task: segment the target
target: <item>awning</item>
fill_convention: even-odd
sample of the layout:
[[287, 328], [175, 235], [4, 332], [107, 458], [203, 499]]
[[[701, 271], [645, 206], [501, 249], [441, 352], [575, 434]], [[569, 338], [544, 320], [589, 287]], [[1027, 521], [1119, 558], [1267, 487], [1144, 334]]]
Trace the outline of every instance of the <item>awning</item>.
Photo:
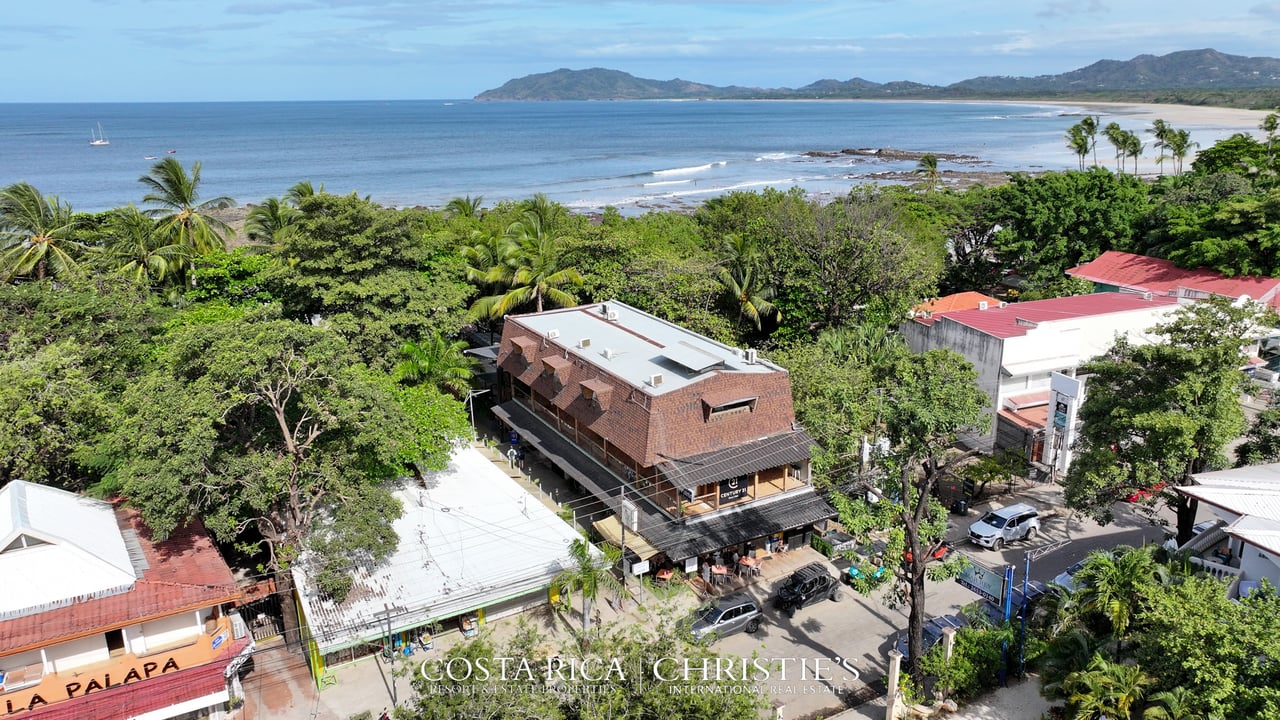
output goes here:
[[[622, 527], [618, 515], [614, 514], [593, 523], [594, 529], [608, 542], [619, 547], [623, 546]], [[635, 553], [642, 560], [647, 560], [661, 552], [646, 541], [638, 532], [628, 531], [625, 538], [627, 550]]]
[[1001, 369], [1003, 374], [1011, 376], [1029, 375], [1077, 367], [1080, 363], [1080, 358], [1076, 355], [1058, 356], [1003, 364]]
[[657, 466], [662, 478], [681, 490], [695, 489], [700, 485], [749, 474], [768, 469], [807, 462], [811, 456], [811, 447], [816, 443], [803, 431], [795, 431], [695, 456], [677, 459], [669, 458]]

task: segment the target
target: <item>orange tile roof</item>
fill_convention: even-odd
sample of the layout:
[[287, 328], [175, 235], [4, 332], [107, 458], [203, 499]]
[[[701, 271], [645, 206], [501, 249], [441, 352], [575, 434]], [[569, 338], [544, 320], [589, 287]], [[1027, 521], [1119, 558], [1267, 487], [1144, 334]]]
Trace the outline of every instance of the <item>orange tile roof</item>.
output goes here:
[[927, 302], [916, 305], [913, 309], [917, 312], [927, 312], [936, 314], [959, 310], [967, 310], [979, 308], [982, 302], [988, 303], [988, 307], [996, 307], [1000, 301], [996, 299], [977, 292], [967, 291], [933, 299]]
[[118, 506], [115, 510], [118, 526], [135, 531], [149, 567], [130, 591], [26, 616], [0, 621], [0, 656], [31, 649], [180, 612], [237, 600], [241, 595], [231, 571], [199, 521], [194, 519], [186, 526], [173, 532], [167, 540], [156, 542], [136, 511]]

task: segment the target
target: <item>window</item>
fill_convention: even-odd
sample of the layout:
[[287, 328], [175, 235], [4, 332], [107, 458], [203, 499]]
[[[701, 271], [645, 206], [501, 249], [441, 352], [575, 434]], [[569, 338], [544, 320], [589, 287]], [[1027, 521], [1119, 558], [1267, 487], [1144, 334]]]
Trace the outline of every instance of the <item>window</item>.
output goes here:
[[0, 552], [6, 552], [48, 544], [47, 542], [24, 534], [20, 534], [2, 550]]
[[709, 407], [707, 420], [710, 421], [721, 419], [731, 416], [750, 413], [754, 411], [758, 398], [753, 397], [751, 398], [745, 398], [723, 403]]
[[117, 657], [124, 654], [125, 648], [123, 633], [122, 629], [118, 629], [105, 632], [106, 643], [110, 657]]

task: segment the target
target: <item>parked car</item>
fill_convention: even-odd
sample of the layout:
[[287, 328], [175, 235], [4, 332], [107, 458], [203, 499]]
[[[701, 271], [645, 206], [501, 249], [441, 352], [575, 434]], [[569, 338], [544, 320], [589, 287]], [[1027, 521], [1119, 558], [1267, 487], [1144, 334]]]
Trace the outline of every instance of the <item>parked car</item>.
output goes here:
[[716, 599], [717, 600], [699, 608], [692, 616], [690, 624], [690, 633], [697, 642], [712, 642], [723, 637], [742, 631], [753, 633], [759, 629], [762, 621], [762, 611], [758, 604], [743, 592]]
[[[967, 624], [966, 620], [960, 615], [947, 615], [928, 619], [924, 624], [922, 636], [923, 651], [926, 653], [941, 641], [944, 629], [948, 627], [959, 629]], [[904, 659], [910, 659], [909, 639], [908, 632], [900, 633], [895, 648], [902, 654]]]
[[1040, 526], [1037, 510], [1029, 504], [1019, 503], [988, 512], [979, 520], [969, 527], [969, 540], [975, 544], [998, 551], [1008, 542], [1035, 538]]
[[838, 602], [843, 596], [839, 581], [831, 575], [822, 563], [814, 562], [799, 568], [779, 587], [774, 602], [774, 607], [792, 618], [796, 611], [825, 598]]
[[1084, 567], [1086, 560], [1080, 560], [1067, 568], [1064, 572], [1059, 574], [1053, 579], [1053, 583], [1061, 587], [1069, 592], [1074, 592], [1078, 586], [1074, 576]]

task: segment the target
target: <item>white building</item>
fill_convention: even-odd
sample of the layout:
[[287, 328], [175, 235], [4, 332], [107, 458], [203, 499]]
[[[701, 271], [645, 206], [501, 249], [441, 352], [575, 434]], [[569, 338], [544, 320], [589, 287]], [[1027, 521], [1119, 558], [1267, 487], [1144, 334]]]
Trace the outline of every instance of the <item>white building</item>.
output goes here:
[[425, 488], [408, 478], [395, 494], [403, 505], [403, 515], [393, 523], [400, 543], [392, 557], [377, 566], [360, 568], [347, 598], [338, 604], [317, 588], [303, 561], [294, 567], [298, 603], [308, 638], [310, 661], [317, 679], [326, 668], [365, 655], [369, 646], [410, 645], [420, 633], [438, 623], [457, 630], [460, 618], [474, 618], [477, 624], [548, 602], [553, 579], [571, 565], [569, 544], [583, 536], [472, 446], [455, 451], [446, 469], [427, 474]]
[[[1075, 424], [1075, 411], [1083, 397], [1072, 377], [1078, 366], [1109, 349], [1120, 335], [1135, 343], [1148, 342], [1147, 329], [1166, 320], [1178, 306], [1177, 298], [1128, 293], [1098, 293], [1087, 295], [1010, 304], [1002, 303], [964, 310], [915, 316], [900, 327], [914, 353], [947, 347], [968, 359], [977, 370], [979, 387], [989, 396], [991, 421], [987, 433], [965, 439], [967, 443], [989, 453], [995, 448], [1021, 449], [1029, 459], [1056, 464], [1065, 472]], [[1056, 415], [1060, 430], [1058, 442], [1044, 442]], [[1056, 388], [1050, 388], [1054, 372], [1061, 374]]]
[[1197, 500], [1219, 523], [1196, 536], [1183, 547], [1195, 555], [1200, 565], [1219, 577], [1238, 578], [1239, 585], [1235, 592], [1243, 596], [1263, 578], [1280, 587], [1280, 462], [1197, 474], [1194, 485], [1174, 488], [1178, 492]]
[[6, 580], [0, 595], [0, 717], [47, 720], [90, 718], [131, 718], [136, 720], [213, 719], [225, 717], [231, 695], [238, 694], [238, 671], [254, 647], [246, 629], [232, 609], [241, 596], [231, 572], [197, 521], [180, 528], [163, 541], [155, 541], [134, 511], [43, 485], [14, 480], [0, 489], [0, 576]]

